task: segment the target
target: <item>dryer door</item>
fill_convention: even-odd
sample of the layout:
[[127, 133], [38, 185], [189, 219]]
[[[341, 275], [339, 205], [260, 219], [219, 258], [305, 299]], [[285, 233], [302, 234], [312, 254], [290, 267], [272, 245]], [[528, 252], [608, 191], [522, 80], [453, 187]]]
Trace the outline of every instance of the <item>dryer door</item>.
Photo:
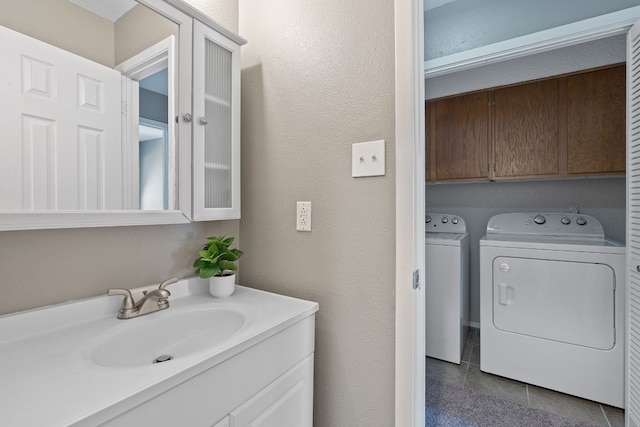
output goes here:
[[603, 264], [556, 260], [504, 257], [496, 257], [493, 263], [493, 324], [500, 330], [604, 350], [613, 348], [615, 341], [614, 317], [615, 297], [615, 275], [612, 268]]

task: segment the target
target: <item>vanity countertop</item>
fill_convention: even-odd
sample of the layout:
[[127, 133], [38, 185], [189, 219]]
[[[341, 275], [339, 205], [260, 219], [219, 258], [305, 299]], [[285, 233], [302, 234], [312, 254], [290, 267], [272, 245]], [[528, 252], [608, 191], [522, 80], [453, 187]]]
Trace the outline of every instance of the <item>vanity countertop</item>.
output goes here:
[[[23, 312], [0, 316], [0, 425], [21, 426], [52, 426], [91, 425], [120, 413], [193, 377], [313, 314], [319, 309], [317, 303], [238, 286], [232, 296], [219, 300], [208, 295], [208, 281], [195, 277], [182, 280], [166, 288], [171, 292], [170, 308], [133, 319], [120, 320], [116, 317], [122, 298], [102, 296]], [[165, 363], [112, 367], [96, 364], [92, 356], [105, 333], [116, 336], [119, 330], [160, 320], [181, 310], [194, 310], [211, 308], [235, 311], [244, 314], [244, 324], [238, 331], [218, 344], [174, 359]]]

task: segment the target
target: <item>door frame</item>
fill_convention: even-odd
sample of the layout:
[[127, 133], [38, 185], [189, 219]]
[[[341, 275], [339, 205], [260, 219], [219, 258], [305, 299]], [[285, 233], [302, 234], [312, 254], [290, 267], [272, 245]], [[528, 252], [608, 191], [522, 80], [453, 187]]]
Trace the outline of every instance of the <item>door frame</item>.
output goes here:
[[[514, 39], [450, 56], [440, 63], [424, 62], [424, 45], [423, 0], [395, 0], [395, 22], [396, 184], [396, 265], [395, 426], [423, 427], [425, 422], [424, 286], [424, 215], [425, 211], [424, 112], [424, 78], [454, 72], [541, 52], [626, 33], [633, 23], [640, 19], [640, 5], [617, 12]], [[419, 272], [419, 288], [414, 291], [412, 284], [415, 270]]]
[[425, 422], [425, 378], [424, 267], [425, 160], [424, 153], [424, 45], [423, 0], [395, 0], [395, 62], [396, 178], [396, 297], [395, 426], [423, 427]]

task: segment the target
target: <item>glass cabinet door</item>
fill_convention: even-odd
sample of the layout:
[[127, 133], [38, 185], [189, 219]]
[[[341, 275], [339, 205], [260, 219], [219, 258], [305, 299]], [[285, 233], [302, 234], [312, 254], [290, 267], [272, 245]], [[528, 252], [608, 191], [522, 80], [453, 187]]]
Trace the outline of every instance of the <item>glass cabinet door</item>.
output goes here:
[[193, 154], [194, 220], [231, 219], [240, 218], [240, 62], [240, 46], [227, 38], [199, 22], [194, 23], [194, 80], [193, 84], [194, 110], [193, 122], [194, 140]]

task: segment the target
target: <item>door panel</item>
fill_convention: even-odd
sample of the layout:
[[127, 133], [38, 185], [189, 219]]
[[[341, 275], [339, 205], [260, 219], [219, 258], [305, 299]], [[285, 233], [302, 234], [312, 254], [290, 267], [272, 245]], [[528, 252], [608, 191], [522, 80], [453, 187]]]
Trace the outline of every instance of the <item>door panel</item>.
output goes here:
[[615, 275], [613, 269], [609, 266], [602, 264], [540, 259], [505, 257], [496, 257], [493, 262], [493, 324], [500, 330], [604, 350], [613, 348], [615, 341]]
[[91, 210], [122, 209], [122, 183], [120, 113], [121, 106], [120, 73], [111, 69], [14, 31], [0, 27], [0, 54], [4, 60], [0, 71], [0, 96], [15, 102], [2, 104], [0, 111], [0, 127], [4, 131], [3, 149], [8, 149], [10, 154], [0, 158], [0, 179], [4, 184], [0, 189], [1, 210]]
[[627, 302], [627, 350], [626, 373], [627, 377], [626, 392], [626, 425], [632, 426], [640, 426], [640, 23], [636, 23], [629, 31], [627, 42], [627, 169], [627, 262], [628, 268], [627, 283], [628, 287]]
[[495, 160], [494, 169], [496, 178], [504, 177], [550, 175], [559, 173], [558, 152], [559, 148], [558, 127], [558, 82], [554, 79], [494, 90], [494, 144]]

